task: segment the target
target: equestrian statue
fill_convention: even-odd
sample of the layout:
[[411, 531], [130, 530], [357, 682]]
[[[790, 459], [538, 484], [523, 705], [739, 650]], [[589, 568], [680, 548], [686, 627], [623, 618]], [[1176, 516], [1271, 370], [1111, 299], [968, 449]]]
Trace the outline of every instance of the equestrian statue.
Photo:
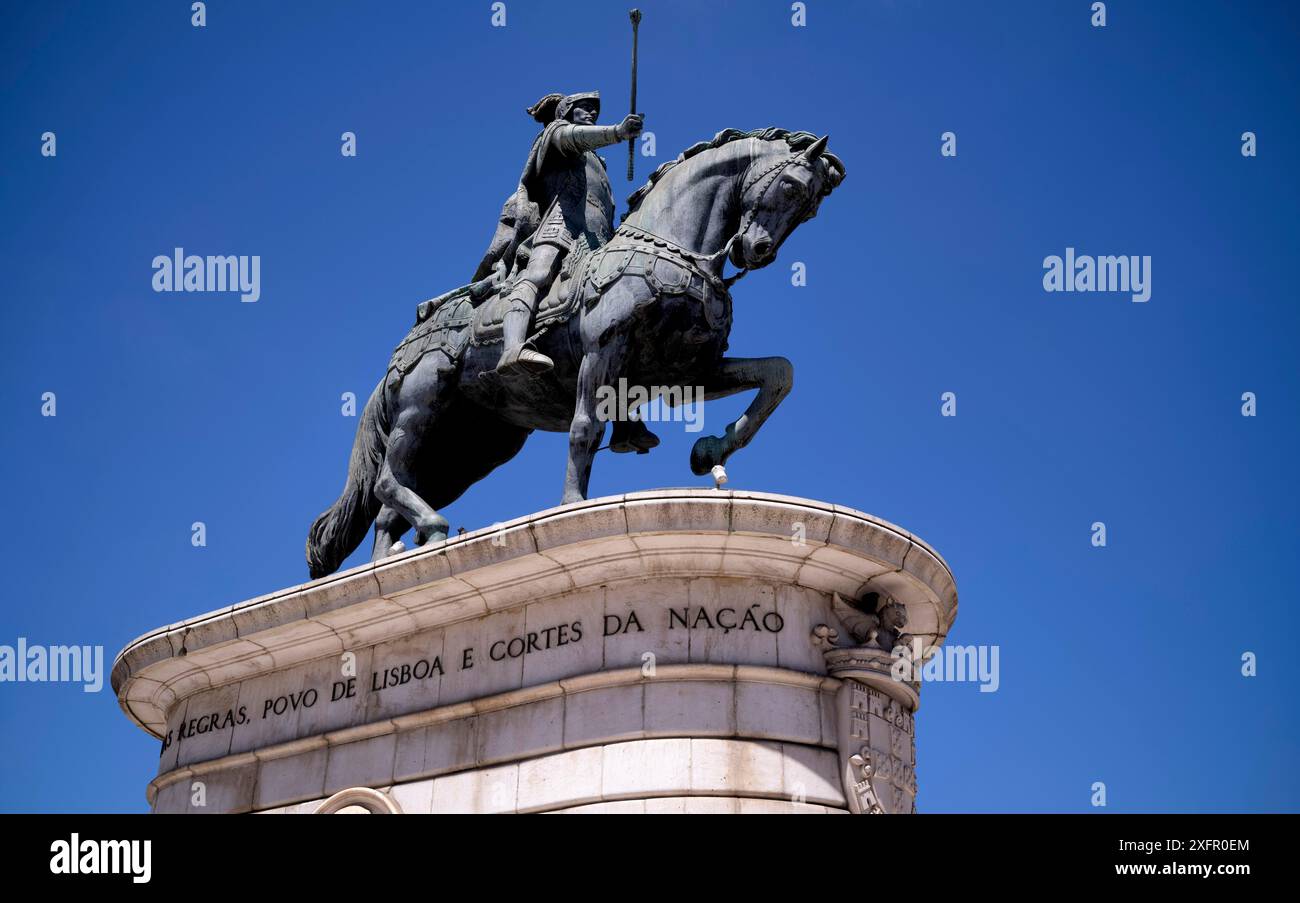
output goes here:
[[[703, 436], [691, 448], [691, 471], [705, 475], [749, 442], [792, 387], [792, 365], [783, 357], [739, 358], [725, 356], [732, 319], [732, 286], [745, 272], [769, 265], [793, 229], [816, 214], [821, 202], [845, 177], [844, 165], [827, 150], [827, 137], [786, 129], [725, 130], [662, 165], [630, 196], [620, 225], [613, 227], [613, 195], [603, 159], [594, 152], [637, 137], [645, 120], [633, 112], [615, 126], [599, 126], [599, 93], [548, 94], [527, 111], [544, 126], [529, 151], [516, 189], [504, 204], [489, 248], [468, 284], [417, 306], [416, 323], [399, 346], [361, 413], [343, 493], [310, 527], [306, 552], [312, 579], [333, 573], [374, 526], [374, 560], [403, 551], [402, 536], [413, 527], [418, 546], [447, 539], [449, 523], [439, 512], [492, 470], [514, 457], [534, 429], [569, 433], [562, 503], [586, 499], [593, 460], [606, 428], [597, 399], [613, 385], [703, 387], [706, 400], [757, 389], [749, 408], [719, 436]], [[612, 452], [645, 452], [659, 443], [642, 422], [631, 415], [613, 421]], [[737, 272], [724, 276], [727, 261]]]

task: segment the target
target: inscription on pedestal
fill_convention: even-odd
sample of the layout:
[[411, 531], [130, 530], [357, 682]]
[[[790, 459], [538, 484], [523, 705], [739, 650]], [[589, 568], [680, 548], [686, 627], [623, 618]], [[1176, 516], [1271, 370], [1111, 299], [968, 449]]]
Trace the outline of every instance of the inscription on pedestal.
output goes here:
[[[291, 729], [304, 722], [325, 730], [473, 698], [507, 667], [519, 668], [524, 660], [543, 660], [566, 649], [578, 655], [573, 666], [556, 672], [560, 676], [622, 666], [640, 666], [647, 652], [663, 662], [688, 660], [691, 637], [701, 638], [702, 658], [711, 658], [729, 642], [743, 644], [756, 637], [775, 637], [783, 633], [786, 620], [771, 602], [748, 602], [754, 595], [752, 588], [732, 605], [725, 588], [717, 594], [721, 605], [633, 606], [606, 614], [587, 604], [585, 613], [537, 628], [501, 632], [467, 631], [462, 624], [367, 649], [368, 669], [357, 668], [360, 654], [342, 654], [332, 680], [317, 663], [287, 670], [274, 678], [278, 689], [297, 682], [297, 687], [278, 693], [252, 693], [253, 683], [218, 688], [194, 695], [174, 712], [160, 752], [162, 772], [188, 760], [180, 748], [188, 741], [204, 736], [202, 759], [240, 750], [224, 743], [219, 735], [242, 729], [256, 733], [258, 741], [278, 742], [306, 732]], [[442, 680], [449, 675], [464, 675], [468, 680], [452, 698], [441, 698]], [[607, 655], [607, 640], [617, 640], [630, 651], [626, 663]], [[484, 626], [511, 620], [520, 623], [519, 612], [504, 612], [473, 622]], [[456, 636], [486, 636], [479, 642], [455, 643]], [[582, 603], [558, 604], [581, 611]], [[627, 647], [628, 638], [640, 638], [644, 641]]]

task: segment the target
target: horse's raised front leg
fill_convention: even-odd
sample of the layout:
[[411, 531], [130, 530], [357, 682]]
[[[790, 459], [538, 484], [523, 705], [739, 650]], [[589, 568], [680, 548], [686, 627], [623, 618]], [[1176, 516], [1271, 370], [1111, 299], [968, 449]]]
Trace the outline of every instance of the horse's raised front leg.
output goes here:
[[791, 390], [793, 383], [793, 365], [784, 357], [760, 358], [723, 358], [718, 368], [704, 383], [704, 396], [706, 400], [725, 397], [744, 391], [757, 388], [758, 392], [744, 413], [735, 421], [727, 426], [722, 436], [705, 436], [696, 441], [692, 449], [690, 460], [692, 472], [700, 476], [709, 473], [713, 466], [725, 463], [731, 454], [747, 445], [766, 420]]

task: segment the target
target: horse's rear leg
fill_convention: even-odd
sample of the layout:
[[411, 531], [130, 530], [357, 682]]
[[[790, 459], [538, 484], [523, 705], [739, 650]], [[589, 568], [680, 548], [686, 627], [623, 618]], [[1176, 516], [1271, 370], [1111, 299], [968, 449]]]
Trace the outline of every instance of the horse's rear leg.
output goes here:
[[704, 396], [706, 400], [725, 397], [757, 387], [758, 392], [746, 410], [738, 419], [727, 426], [722, 436], [705, 436], [696, 441], [692, 449], [690, 461], [692, 470], [697, 475], [708, 474], [714, 465], [724, 464], [731, 454], [748, 444], [766, 420], [791, 390], [793, 383], [793, 365], [784, 357], [760, 358], [723, 358], [718, 368], [704, 383]]
[[402, 550], [395, 548], [401, 537], [410, 527], [409, 522], [399, 513], [394, 509], [384, 506], [377, 517], [375, 523], [375, 537], [372, 561], [376, 561]]
[[410, 374], [406, 376], [398, 392], [397, 412], [390, 430], [385, 457], [374, 492], [382, 503], [415, 528], [419, 545], [447, 538], [449, 523], [415, 491], [419, 482], [417, 472], [422, 444], [428, 439], [454, 388], [454, 366], [442, 352], [435, 352], [425, 356]]

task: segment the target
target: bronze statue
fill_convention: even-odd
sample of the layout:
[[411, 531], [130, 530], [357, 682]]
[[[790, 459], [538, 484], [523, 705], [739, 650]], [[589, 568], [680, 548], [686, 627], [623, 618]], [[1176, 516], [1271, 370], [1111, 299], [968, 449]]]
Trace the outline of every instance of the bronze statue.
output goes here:
[[[622, 379], [640, 386], [704, 386], [706, 400], [758, 389], [752, 404], [718, 436], [702, 436], [691, 449], [691, 470], [703, 475], [748, 443], [792, 386], [792, 365], [784, 357], [736, 358], [724, 356], [732, 320], [731, 286], [745, 271], [769, 265], [795, 227], [814, 216], [821, 202], [844, 178], [844, 166], [827, 148], [827, 137], [773, 128], [747, 132], [729, 129], [690, 148], [652, 173], [649, 183], [631, 194], [623, 223], [609, 232], [612, 203], [603, 167], [589, 151], [625, 139], [642, 121], [630, 115], [621, 126], [601, 131], [583, 118], [597, 111], [593, 96], [543, 98], [537, 116], [553, 101], [554, 118], [535, 143], [519, 187], [504, 209], [493, 243], [471, 284], [419, 305], [416, 324], [396, 350], [360, 419], [345, 486], [339, 498], [311, 527], [306, 552], [313, 579], [334, 572], [375, 522], [374, 559], [402, 550], [399, 538], [413, 526], [418, 545], [446, 539], [449, 524], [437, 511], [517, 453], [534, 428], [569, 433], [569, 453], [562, 498], [564, 504], [586, 498], [592, 462], [606, 428], [597, 413], [598, 392]], [[615, 439], [627, 449], [644, 437], [637, 422], [615, 422]], [[724, 278], [727, 260], [741, 271]]]

